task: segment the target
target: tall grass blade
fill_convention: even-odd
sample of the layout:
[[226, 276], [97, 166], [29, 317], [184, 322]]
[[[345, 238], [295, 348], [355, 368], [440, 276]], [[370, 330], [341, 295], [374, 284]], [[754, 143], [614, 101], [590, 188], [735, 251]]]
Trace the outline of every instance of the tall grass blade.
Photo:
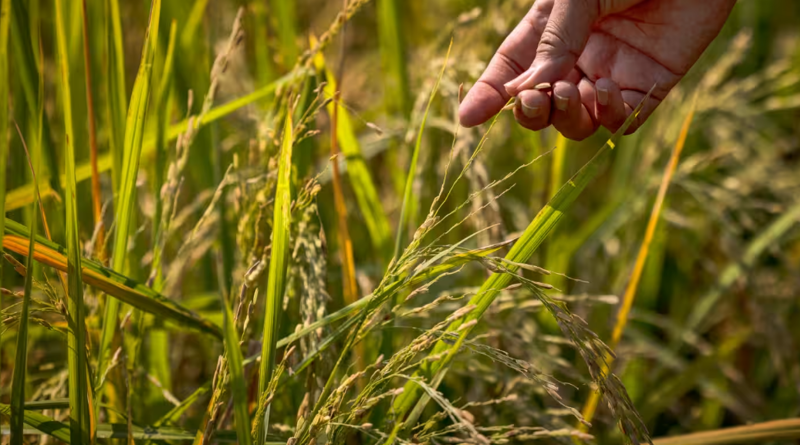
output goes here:
[[[32, 427], [40, 432], [51, 436], [67, 444], [71, 443], [70, 427], [66, 424], [57, 421], [52, 418], [31, 410], [25, 410], [22, 415], [24, 424]], [[7, 416], [12, 416], [12, 409], [10, 405], [0, 404], [0, 414]], [[31, 431], [24, 431], [24, 434], [31, 434]]]
[[276, 20], [280, 48], [284, 67], [289, 68], [294, 66], [298, 58], [298, 47], [296, 39], [297, 35], [296, 28], [295, 0], [271, 0]]
[[107, 86], [108, 126], [110, 134], [109, 143], [110, 149], [109, 164], [112, 174], [112, 182], [116, 200], [121, 178], [121, 172], [124, 144], [124, 140], [127, 103], [127, 92], [125, 70], [125, 57], [123, 44], [119, 0], [108, 0], [106, 14], [106, 35], [107, 41], [106, 74], [108, 78]]
[[384, 95], [387, 108], [390, 113], [397, 113], [407, 116], [410, 111], [410, 91], [408, 83], [408, 76], [405, 59], [405, 48], [402, 36], [399, 6], [397, 0], [376, 0], [377, 26], [381, 57], [384, 74]]
[[398, 259], [402, 251], [405, 235], [409, 228], [409, 217], [408, 208], [409, 204], [412, 199], [413, 189], [413, 185], [416, 177], [418, 160], [424, 131], [430, 109], [437, 92], [445, 71], [447, 67], [454, 40], [451, 39], [442, 68], [432, 90], [424, 113], [420, 125], [406, 180], [396, 238], [394, 253], [393, 258]]
[[[0, 222], [0, 234], [4, 233], [5, 229], [6, 174], [9, 145], [8, 133], [9, 111], [8, 101], [9, 79], [9, 70], [8, 57], [0, 57], [0, 174], [3, 178], [0, 182], [0, 216], [4, 216]], [[11, 0], [1, 0], [0, 5], [0, 52], [8, 55], [9, 26], [11, 10]], [[4, 330], [2, 317], [0, 317], [0, 345], [2, 345], [2, 334]], [[0, 260], [0, 287], [2, 287], [3, 275], [3, 262]], [[3, 297], [0, 293], [0, 308], [3, 308]], [[3, 359], [2, 354], [0, 354], [0, 369], [2, 369]]]
[[[136, 187], [144, 130], [145, 119], [149, 103], [152, 67], [158, 41], [158, 33], [161, 4], [161, 0], [152, 0], [149, 23], [138, 74], [134, 86], [125, 126], [124, 148], [121, 177], [115, 211], [116, 230], [113, 247], [112, 268], [117, 271], [125, 271], [128, 256], [128, 238], [136, 207]], [[111, 298], [106, 300], [105, 314], [99, 349], [97, 379], [104, 375], [111, 352], [112, 341], [118, 324], [119, 300]], [[103, 388], [98, 387], [98, 392]]]
[[[639, 113], [649, 97], [649, 93], [629, 117], [620, 129], [607, 141], [590, 161], [586, 164], [569, 180], [558, 191], [533, 220], [505, 258], [513, 263], [526, 263], [559, 222], [565, 213], [591, 180], [597, 176], [601, 167], [624, 133]], [[448, 327], [448, 332], [458, 332], [458, 339], [453, 345], [440, 340], [432, 350], [431, 355], [446, 353], [443, 357], [428, 365], [427, 370], [431, 375], [437, 374], [442, 375], [448, 368], [455, 354], [473, 328], [475, 324], [465, 329], [459, 329], [462, 325], [479, 320], [502, 290], [510, 284], [513, 275], [509, 273], [493, 273], [484, 283], [475, 295], [467, 304], [476, 306], [474, 310]], [[410, 411], [420, 397], [422, 390], [414, 382], [410, 382], [404, 387], [404, 391], [394, 402], [394, 410], [401, 419]], [[394, 440], [403, 423], [398, 421], [398, 426], [385, 442], [387, 444]], [[520, 267], [510, 264], [508, 268], [509, 272], [515, 273]], [[430, 397], [423, 395], [419, 403], [423, 407]], [[410, 426], [417, 420], [410, 417], [404, 424]], [[421, 413], [421, 409], [417, 408], [414, 412]]]
[[[614, 351], [617, 347], [624, 331], [628, 318], [648, 256], [650, 246], [658, 224], [666, 195], [673, 175], [676, 169], [689, 132], [696, 108], [696, 95], [686, 117], [666, 168], [650, 215], [642, 243], [640, 247], [632, 273], [624, 294], [621, 306], [618, 312], [611, 338], [608, 344], [610, 351]], [[582, 414], [586, 422], [592, 422], [601, 394], [597, 391], [593, 391], [583, 408]], [[608, 354], [605, 358], [606, 369], [602, 373], [607, 373], [614, 363], [614, 357]], [[577, 428], [584, 430], [589, 429], [582, 423]]]
[[[335, 208], [337, 215], [337, 233], [340, 245], [339, 250], [341, 259], [343, 286], [343, 297], [346, 304], [350, 304], [358, 299], [358, 290], [356, 282], [355, 265], [352, 242], [350, 235], [347, 218], [347, 209], [342, 187], [341, 177], [338, 162], [334, 162], [332, 169], [332, 178]], [[331, 121], [332, 128], [331, 135], [331, 155], [335, 158], [339, 153], [337, 133], [339, 113], [338, 103], [341, 97], [340, 91], [336, 91], [333, 95]]]
[[[12, 0], [12, 8], [13, 19], [10, 27], [15, 57], [15, 67], [23, 88], [23, 97], [27, 105], [33, 128], [42, 127], [43, 136], [41, 143], [43, 150], [47, 155], [48, 167], [50, 171], [50, 180], [48, 190], [57, 195], [62, 195], [62, 183], [55, 179], [59, 170], [57, 163], [57, 155], [48, 119], [41, 120], [36, 113], [37, 108], [37, 97], [36, 90], [37, 80], [44, 67], [37, 67], [36, 60], [33, 50], [34, 46], [31, 42], [31, 33], [29, 27], [29, 17], [24, 0]], [[33, 200], [31, 188], [31, 197], [24, 205], [28, 205]], [[35, 147], [32, 152], [40, 153], [39, 147]]]
[[[33, 243], [29, 242], [28, 257], [26, 263], [26, 271], [24, 279], [24, 289], [22, 305], [20, 313], [20, 321], [17, 335], [16, 354], [13, 372], [11, 390], [11, 445], [20, 445], [24, 443], [23, 438], [25, 391], [25, 382], [27, 366], [28, 324], [31, 301], [31, 293], [33, 277], [33, 262], [32, 257]], [[30, 241], [34, 239], [38, 219], [36, 208], [39, 200], [35, 198], [31, 221]], [[32, 175], [35, 179], [35, 171]]]
[[[156, 139], [153, 188], [153, 196], [161, 197], [167, 165], [167, 147], [166, 134], [170, 117], [169, 113], [172, 107], [172, 97], [174, 54], [177, 30], [177, 21], [172, 20], [170, 27], [167, 51], [156, 98]], [[148, 363], [150, 371], [165, 388], [172, 388], [172, 378], [169, 360], [169, 335], [163, 328], [163, 322], [155, 317], [155, 326], [149, 333]], [[162, 223], [162, 213], [164, 209], [164, 199], [156, 199], [156, 207], [153, 218], [153, 242], [152, 251], [153, 259], [150, 276], [153, 288], [159, 291], [163, 290], [164, 280], [162, 263], [164, 243], [162, 239], [165, 235], [166, 229]], [[155, 396], [159, 395], [154, 391]]]
[[[340, 104], [338, 100], [333, 100], [327, 107], [328, 114], [332, 116], [337, 115], [336, 132], [337, 142], [346, 162], [348, 175], [356, 201], [366, 224], [373, 246], [381, 254], [381, 259], [388, 263], [391, 246], [391, 229], [376, 188], [374, 180], [365, 161], [357, 138], [354, 130], [351, 118], [346, 108]], [[338, 89], [337, 80], [333, 72], [327, 67], [322, 53], [318, 53], [313, 60], [317, 70], [326, 74], [325, 96], [329, 98], [336, 98]], [[315, 46], [316, 41], [312, 39], [311, 46]], [[338, 164], [334, 163], [334, 168], [338, 168]]]
[[653, 445], [730, 445], [750, 443], [770, 443], [780, 441], [795, 441], [800, 439], [800, 419], [786, 419], [728, 428], [670, 437], [658, 438], [653, 441]]
[[224, 300], [222, 302], [222, 308], [224, 320], [224, 336], [225, 348], [230, 375], [231, 392], [233, 397], [233, 406], [236, 429], [238, 441], [239, 445], [251, 445], [251, 430], [250, 419], [248, 411], [248, 399], [247, 384], [245, 378], [243, 367], [243, 358], [240, 345], [239, 336], [236, 327], [236, 323], [230, 308]]
[[95, 226], [99, 226], [96, 237], [96, 245], [100, 247], [96, 252], [102, 262], [105, 257], [105, 252], [103, 248], [105, 244], [105, 237], [102, 219], [102, 197], [101, 193], [99, 171], [97, 165], [98, 151], [95, 120], [94, 100], [92, 90], [93, 85], [91, 71], [91, 54], [89, 42], [89, 24], [87, 14], [87, 0], [82, 0], [81, 10], [85, 77], [86, 89], [87, 115], [89, 134], [90, 161], [92, 173], [91, 183], [92, 195], [92, 207]]
[[[286, 276], [289, 263], [289, 240], [291, 217], [290, 209], [291, 201], [291, 169], [293, 133], [291, 110], [287, 110], [279, 159], [278, 179], [274, 205], [272, 244], [267, 287], [258, 392], [259, 398], [266, 391], [274, 369], [280, 312], [286, 285]], [[266, 437], [269, 426], [269, 405], [264, 410], [263, 429], [259, 429], [256, 433], [256, 445], [263, 445], [266, 441]]]
[[[220, 339], [223, 337], [221, 329], [212, 322], [197, 315], [170, 299], [128, 277], [91, 260], [84, 258], [81, 263], [83, 281], [117, 299], [138, 309], [169, 321], [210, 334]], [[35, 261], [61, 271], [68, 272], [68, 264], [66, 249], [37, 235], [33, 254]], [[27, 256], [29, 231], [25, 226], [5, 218], [6, 233], [3, 239], [3, 248]]]
[[[79, 237], [75, 165], [74, 133], [69, 75], [66, 28], [62, 0], [56, 0], [55, 5], [59, 69], [61, 83], [65, 134], [66, 192], [65, 201], [66, 211], [67, 267], [69, 295], [68, 314], [68, 351], [70, 418], [70, 434], [72, 443], [93, 443], [94, 436], [89, 405], [91, 386], [87, 380], [89, 374], [86, 356], [86, 332], [84, 320], [83, 282], [81, 276], [81, 248]], [[33, 249], [30, 243], [29, 251]]]
[[[168, 47], [157, 95], [156, 104], [156, 129], [155, 152], [155, 167], [153, 192], [155, 196], [160, 196], [165, 174], [167, 153], [167, 130], [169, 123], [169, 113], [171, 102], [171, 91], [173, 83], [174, 52], [177, 27], [177, 22], [173, 19], [170, 28]], [[162, 198], [156, 201], [156, 209], [153, 219], [154, 223], [153, 230], [154, 235], [153, 258], [151, 277], [156, 288], [160, 289], [163, 282], [163, 273], [161, 265], [163, 252], [161, 245], [160, 238], [164, 236], [162, 224], [162, 213], [164, 205]]]

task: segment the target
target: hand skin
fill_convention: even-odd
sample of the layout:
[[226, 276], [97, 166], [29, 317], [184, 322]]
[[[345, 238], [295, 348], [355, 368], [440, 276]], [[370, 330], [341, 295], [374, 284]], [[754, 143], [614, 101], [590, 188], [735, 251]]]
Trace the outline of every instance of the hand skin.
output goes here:
[[[653, 94], [626, 134], [632, 133], [641, 125], [693, 65], [722, 28], [737, 0], [538, 0], [497, 51], [483, 74], [464, 99], [459, 110], [461, 125], [471, 127], [484, 123], [503, 108], [511, 97], [517, 97], [514, 115], [519, 124], [528, 129], [537, 131], [552, 125], [567, 138], [581, 140], [593, 134], [601, 124], [614, 133], [650, 89], [656, 84]], [[553, 85], [552, 92], [532, 89], [545, 81]]]

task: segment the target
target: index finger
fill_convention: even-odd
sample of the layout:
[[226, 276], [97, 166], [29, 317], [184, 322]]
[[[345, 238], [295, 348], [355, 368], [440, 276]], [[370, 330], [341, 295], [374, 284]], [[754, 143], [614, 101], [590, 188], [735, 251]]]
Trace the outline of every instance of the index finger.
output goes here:
[[483, 123], [499, 112], [506, 104], [510, 98], [503, 85], [514, 79], [527, 70], [533, 62], [541, 35], [541, 31], [547, 23], [547, 17], [542, 12], [542, 8], [533, 7], [526, 15], [521, 22], [504, 41], [495, 54], [484, 72], [473, 87], [467, 94], [459, 108], [459, 117], [461, 124], [466, 127], [472, 127]]

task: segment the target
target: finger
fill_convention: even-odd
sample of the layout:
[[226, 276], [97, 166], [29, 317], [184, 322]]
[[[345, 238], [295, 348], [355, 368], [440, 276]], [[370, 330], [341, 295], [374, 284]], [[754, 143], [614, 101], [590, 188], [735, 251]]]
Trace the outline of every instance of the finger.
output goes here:
[[550, 125], [551, 100], [549, 95], [543, 91], [531, 90], [524, 90], [517, 97], [517, 105], [514, 109], [514, 114], [517, 121], [523, 127], [534, 131], [538, 131], [543, 129]]
[[485, 122], [500, 111], [508, 101], [510, 96], [502, 85], [521, 74], [533, 62], [542, 27], [536, 25], [539, 13], [536, 8], [532, 9], [506, 39], [497, 51], [484, 72], [476, 83], [466, 96], [459, 108], [459, 118], [462, 125], [466, 127], [471, 127]]
[[578, 88], [575, 84], [565, 81], [561, 81], [556, 83], [553, 89], [553, 97], [552, 101], [555, 108], [552, 113], [551, 121], [554, 127], [566, 138], [576, 140], [582, 140], [594, 133], [597, 127], [587, 109], [582, 102], [580, 92]]
[[[652, 96], [650, 96], [645, 103], [641, 111], [630, 126], [625, 133], [627, 135], [631, 134], [638, 130], [655, 110], [662, 101]], [[632, 90], [623, 90], [621, 94], [626, 105], [626, 109], [631, 109], [625, 115], [629, 115], [646, 96], [644, 93]]]
[[511, 95], [515, 95], [522, 90], [529, 89], [538, 84], [546, 82], [551, 83], [565, 79], [577, 62], [585, 46], [591, 32], [592, 25], [599, 16], [599, 2], [586, 0], [556, 0], [549, 18], [538, 44], [533, 64], [528, 71], [505, 85], [506, 91]]
[[595, 83], [596, 96], [595, 107], [595, 118], [598, 123], [606, 128], [613, 133], [618, 130], [632, 110], [631, 108], [626, 110], [626, 105], [623, 99], [621, 91], [618, 85], [608, 78], [600, 78]]

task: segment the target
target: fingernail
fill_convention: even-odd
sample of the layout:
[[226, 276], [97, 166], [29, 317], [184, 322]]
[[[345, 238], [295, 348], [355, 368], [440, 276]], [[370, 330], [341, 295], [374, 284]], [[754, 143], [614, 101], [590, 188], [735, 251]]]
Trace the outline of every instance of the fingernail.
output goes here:
[[529, 71], [524, 72], [514, 79], [504, 84], [504, 87], [510, 95], [514, 96], [518, 93], [518, 89], [521, 84], [525, 81], [532, 75], [531, 70], [527, 70]]
[[604, 106], [608, 105], [608, 90], [606, 89], [598, 88], [597, 91], [597, 100], [599, 104]]
[[528, 106], [523, 102], [522, 101], [521, 107], [522, 111], [525, 116], [529, 118], [533, 118], [537, 117], [541, 114], [542, 110], [541, 107], [533, 106]]
[[566, 111], [568, 107], [569, 101], [569, 99], [556, 94], [554, 95], [555, 99], [555, 104], [557, 109], [561, 111]]

